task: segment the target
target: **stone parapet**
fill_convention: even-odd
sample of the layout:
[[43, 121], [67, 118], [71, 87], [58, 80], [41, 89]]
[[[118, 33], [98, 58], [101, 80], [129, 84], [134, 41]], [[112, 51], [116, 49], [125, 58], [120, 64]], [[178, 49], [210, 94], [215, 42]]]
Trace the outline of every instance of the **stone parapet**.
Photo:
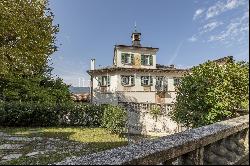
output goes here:
[[128, 165], [126, 164], [133, 165], [162, 164], [164, 165], [173, 164], [189, 165], [220, 164], [240, 164], [246, 162], [249, 151], [248, 145], [249, 129], [249, 115], [239, 117], [194, 129], [187, 130], [182, 132], [152, 140], [146, 140], [126, 146], [104, 151], [80, 157], [69, 158], [66, 160], [55, 164], [64, 165]]

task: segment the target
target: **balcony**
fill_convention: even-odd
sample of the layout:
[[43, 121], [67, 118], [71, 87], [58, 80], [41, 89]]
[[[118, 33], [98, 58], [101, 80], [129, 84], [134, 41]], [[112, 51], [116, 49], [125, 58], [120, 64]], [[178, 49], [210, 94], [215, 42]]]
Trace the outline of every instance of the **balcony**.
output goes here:
[[158, 92], [167, 92], [168, 90], [168, 85], [166, 84], [159, 84], [157, 85], [156, 83], [155, 88], [155, 90]]

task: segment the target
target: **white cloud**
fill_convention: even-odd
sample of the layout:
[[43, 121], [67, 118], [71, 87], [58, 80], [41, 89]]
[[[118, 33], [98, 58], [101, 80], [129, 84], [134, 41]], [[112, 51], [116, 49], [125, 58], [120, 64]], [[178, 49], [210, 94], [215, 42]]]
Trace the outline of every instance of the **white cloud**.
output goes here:
[[[198, 32], [188, 39], [188, 41], [193, 42], [199, 40], [203, 40], [204, 43], [209, 42], [219, 42], [226, 47], [230, 47], [236, 44], [241, 45], [247, 45], [249, 48], [249, 42], [247, 42], [249, 39], [249, 4], [248, 0], [219, 0], [214, 3], [206, 8], [200, 8], [196, 10], [193, 19], [197, 19], [198, 23], [200, 24], [198, 28]], [[234, 8], [237, 12], [232, 11], [227, 13], [228, 14], [222, 15], [222, 14], [227, 11], [233, 10]], [[220, 15], [222, 17], [216, 17]], [[228, 20], [228, 16], [230, 17]], [[223, 23], [222, 21], [223, 18]]]
[[226, 1], [219, 1], [214, 5], [208, 8], [207, 12], [206, 13], [206, 19], [209, 19], [221, 14], [222, 13], [226, 11], [234, 9], [245, 4], [245, 1], [243, 0], [228, 0]]
[[189, 38], [188, 41], [193, 42], [197, 41], [198, 40], [197, 37], [193, 36]]
[[204, 11], [204, 9], [198, 9], [197, 11], [196, 9], [195, 15], [194, 13], [193, 20], [194, 20], [201, 16]]
[[213, 41], [220, 41], [226, 43], [224, 44], [228, 44], [230, 40], [231, 41], [236, 41], [240, 42], [244, 41], [249, 33], [249, 11], [246, 11], [242, 17], [240, 17], [236, 18], [231, 21], [226, 27], [226, 29], [221, 32], [221, 33], [213, 35], [210, 36], [208, 41], [210, 42]]
[[212, 21], [214, 22], [211, 22], [205, 25], [201, 28], [200, 33], [201, 34], [212, 31], [213, 30], [219, 26], [223, 24], [223, 22], [216, 21]]

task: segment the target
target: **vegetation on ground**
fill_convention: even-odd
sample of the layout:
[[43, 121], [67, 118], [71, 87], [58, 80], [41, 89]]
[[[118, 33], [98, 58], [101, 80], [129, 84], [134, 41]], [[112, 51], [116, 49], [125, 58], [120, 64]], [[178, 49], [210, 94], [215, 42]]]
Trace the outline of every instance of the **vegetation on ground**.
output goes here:
[[80, 104], [82, 103], [64, 103], [60, 104], [46, 103], [20, 102], [0, 102], [0, 126], [15, 127], [23, 126], [24, 127], [42, 127], [65, 126], [63, 127], [71, 126], [94, 127], [103, 127], [109, 130], [114, 133], [121, 133], [126, 132], [126, 121], [127, 115], [125, 109], [118, 106], [107, 105]]
[[[78, 127], [62, 128], [58, 128], [52, 127], [54, 128], [0, 128], [0, 132], [4, 132], [14, 137], [39, 138], [43, 138], [39, 140], [28, 141], [13, 141], [3, 140], [2, 141], [3, 137], [0, 138], [2, 144], [7, 143], [17, 143], [23, 145], [21, 149], [12, 150], [8, 152], [6, 150], [2, 153], [21, 153], [22, 157], [8, 161], [0, 162], [0, 164], [6, 164], [26, 165], [37, 164], [41, 165], [46, 164], [50, 164], [61, 161], [67, 157], [86, 155], [87, 154], [102, 151], [104, 150], [127, 145], [127, 139], [115, 134], [111, 134], [107, 129], [101, 128], [86, 128]], [[33, 156], [29, 157], [25, 155], [35, 151], [36, 152], [45, 152], [44, 154], [40, 154]]]
[[218, 63], [210, 61], [195, 67], [193, 67], [191, 73], [184, 76], [178, 89], [176, 101], [175, 108], [170, 114], [175, 121], [182, 124], [187, 127], [197, 127], [214, 123], [223, 120], [234, 117], [239, 116], [238, 109], [249, 109], [249, 63], [243, 62], [236, 62], [232, 59], [228, 58], [227, 62], [223, 65], [219, 65]]
[[150, 113], [153, 117], [154, 118], [157, 120], [157, 117], [161, 115], [162, 115], [161, 107], [154, 107], [156, 108], [152, 108], [150, 109]]
[[103, 115], [101, 121], [101, 127], [103, 127], [108, 128], [111, 132], [118, 133], [123, 133], [127, 132], [126, 129], [127, 113], [125, 109], [123, 107], [110, 105], [109, 106], [108, 104], [104, 106], [104, 110]]

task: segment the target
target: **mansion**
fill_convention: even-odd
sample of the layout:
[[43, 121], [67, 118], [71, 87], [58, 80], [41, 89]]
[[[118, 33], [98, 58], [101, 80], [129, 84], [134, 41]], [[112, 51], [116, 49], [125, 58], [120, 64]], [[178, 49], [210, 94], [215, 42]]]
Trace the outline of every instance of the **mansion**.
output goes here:
[[156, 64], [157, 54], [159, 48], [149, 47], [142, 46], [140, 42], [141, 38], [141, 34], [135, 30], [131, 35], [132, 45], [114, 45], [113, 65], [111, 67], [107, 67], [96, 69], [95, 66], [95, 59], [91, 59], [91, 69], [87, 71], [91, 78], [90, 88], [91, 88], [91, 103], [101, 104], [108, 103], [116, 105], [120, 102], [148, 103], [167, 104], [175, 103], [176, 93], [176, 89], [183, 75], [188, 72], [188, 69], [178, 69], [173, 65], [167, 66]]
[[[173, 134], [187, 129], [181, 125], [175, 122], [168, 116], [168, 112], [172, 109], [173, 105], [176, 100], [178, 85], [185, 74], [191, 72], [191, 69], [178, 69], [173, 65], [167, 66], [156, 64], [158, 48], [142, 46], [140, 42], [141, 38], [141, 33], [134, 31], [131, 36], [132, 41], [132, 45], [115, 45], [114, 49], [113, 62], [112, 67], [95, 68], [95, 59], [91, 59], [91, 69], [86, 72], [91, 76], [90, 89], [90, 102], [97, 104], [106, 104], [120, 105], [126, 108], [128, 115], [127, 125], [128, 132], [133, 134], [154, 135], [159, 136]], [[162, 114], [155, 119], [151, 113], [153, 109], [160, 106]], [[214, 61], [220, 65], [224, 65], [228, 58], [232, 60], [232, 57], [226, 57]]]

